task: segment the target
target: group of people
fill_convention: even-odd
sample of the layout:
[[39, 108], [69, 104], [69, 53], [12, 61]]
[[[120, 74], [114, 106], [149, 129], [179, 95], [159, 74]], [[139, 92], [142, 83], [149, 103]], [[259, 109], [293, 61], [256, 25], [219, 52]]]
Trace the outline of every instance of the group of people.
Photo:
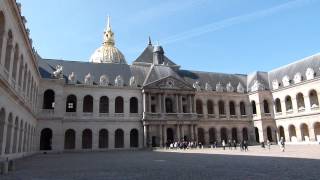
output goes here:
[[[204, 144], [201, 142], [191, 141], [187, 141], [184, 140], [180, 141], [167, 141], [165, 145], [166, 149], [191, 149], [200, 148], [200, 149], [204, 148]], [[221, 146], [225, 151], [226, 147], [229, 147], [230, 150], [235, 149], [239, 146], [241, 151], [248, 151], [248, 143], [246, 140], [242, 140], [242, 141], [238, 143], [236, 142], [238, 141], [229, 139], [227, 143], [225, 142], [227, 141], [223, 140], [222, 139], [221, 144], [218, 144], [218, 141], [215, 141], [211, 143], [210, 147], [215, 149], [219, 146]]]

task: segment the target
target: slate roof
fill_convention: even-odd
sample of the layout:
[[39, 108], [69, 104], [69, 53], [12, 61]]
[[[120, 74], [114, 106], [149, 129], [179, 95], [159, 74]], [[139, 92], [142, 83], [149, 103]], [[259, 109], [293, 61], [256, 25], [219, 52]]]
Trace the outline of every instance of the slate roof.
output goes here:
[[295, 74], [299, 72], [300, 72], [302, 76], [302, 80], [305, 80], [306, 78], [306, 72], [307, 68], [311, 68], [314, 70], [315, 74], [315, 76], [320, 76], [320, 69], [319, 71], [320, 63], [320, 53], [305, 58], [303, 59], [284, 66], [278, 68], [270, 71], [268, 74], [269, 82], [271, 88], [272, 86], [272, 81], [276, 79], [280, 84], [279, 88], [280, 87], [283, 86], [282, 82], [282, 78], [287, 75], [288, 75], [290, 80], [292, 80], [293, 79]]
[[180, 69], [179, 74], [183, 79], [191, 84], [196, 83], [194, 82], [199, 81], [199, 85], [201, 86], [201, 89], [205, 89], [205, 83], [209, 83], [214, 91], [216, 88], [216, 84], [221, 83], [225, 89], [226, 85], [230, 82], [236, 91], [237, 85], [238, 87], [239, 82], [242, 84], [246, 92], [246, 82], [247, 76], [242, 74], [229, 74], [210, 72], [193, 71], [187, 70], [181, 70]]
[[[146, 63], [152, 64], [153, 62], [153, 52], [154, 46], [149, 44], [144, 50], [141, 54], [133, 63], [133, 64]], [[171, 61], [168, 57], [164, 56], [164, 63], [170, 65], [176, 65], [175, 63]]]
[[235, 90], [240, 82], [248, 93], [255, 80], [259, 81], [267, 89], [271, 89], [272, 85], [272, 80], [276, 79], [280, 82], [282, 82], [282, 78], [287, 75], [292, 79], [297, 72], [300, 72], [305, 79], [306, 68], [311, 67], [314, 69], [316, 76], [320, 76], [320, 54], [313, 55], [304, 59], [276, 69], [269, 72], [264, 72], [258, 71], [247, 75], [243, 74], [228, 74], [212, 72], [205, 72], [179, 69], [178, 66], [166, 57], [165, 58], [165, 62], [169, 63], [169, 66], [163, 65], [152, 65], [153, 49], [153, 45], [148, 45], [142, 53], [132, 64], [134, 65], [106, 63], [92, 63], [88, 62], [72, 61], [49, 59], [39, 59], [39, 69], [40, 73], [43, 78], [52, 78], [52, 74], [58, 64], [62, 65], [63, 67], [64, 78], [68, 81], [68, 75], [74, 72], [79, 84], [83, 83], [86, 75], [90, 72], [94, 79], [94, 84], [99, 84], [100, 76], [106, 74], [109, 78], [110, 84], [114, 86], [114, 80], [116, 76], [121, 75], [124, 81], [124, 85], [128, 86], [130, 77], [134, 76], [139, 87], [149, 84], [156, 81], [170, 76], [187, 83], [191, 86], [198, 80], [202, 90], [205, 89], [205, 84], [209, 83], [214, 91], [216, 89], [216, 85], [220, 82], [225, 90], [227, 83], [230, 82]]

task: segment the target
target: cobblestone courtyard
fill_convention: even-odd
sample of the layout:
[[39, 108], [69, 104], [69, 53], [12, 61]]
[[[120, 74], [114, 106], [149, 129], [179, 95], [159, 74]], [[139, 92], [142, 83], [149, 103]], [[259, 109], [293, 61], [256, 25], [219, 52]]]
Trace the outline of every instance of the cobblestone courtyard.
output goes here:
[[170, 180], [168, 179], [182, 180], [195, 179], [199, 180], [206, 179], [278, 179], [320, 179], [320, 145], [306, 145], [304, 146], [287, 146], [286, 152], [280, 152], [278, 146], [273, 146], [270, 151], [266, 149], [264, 150], [259, 147], [249, 147], [249, 152], [241, 152], [237, 150], [208, 149], [186, 150], [128, 151], [91, 152], [85, 153], [42, 154], [33, 156], [18, 161], [16, 167], [16, 171], [4, 176], [0, 176], [0, 180], [19, 179], [23, 180], [34, 179], [40, 180], [45, 179], [59, 180], [64, 179], [105, 179], [116, 180], [139, 179], [153, 180], [162, 179]]

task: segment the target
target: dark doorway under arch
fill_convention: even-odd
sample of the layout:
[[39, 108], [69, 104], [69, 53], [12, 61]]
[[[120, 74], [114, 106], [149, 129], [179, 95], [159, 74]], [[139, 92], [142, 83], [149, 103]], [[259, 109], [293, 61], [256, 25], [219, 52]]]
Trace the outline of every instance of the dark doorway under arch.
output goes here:
[[52, 150], [51, 143], [52, 145], [52, 130], [50, 128], [46, 128], [41, 131], [40, 142], [40, 150]]
[[166, 132], [167, 134], [167, 142], [171, 143], [172, 141], [173, 143], [174, 137], [174, 133], [172, 128], [167, 128]]

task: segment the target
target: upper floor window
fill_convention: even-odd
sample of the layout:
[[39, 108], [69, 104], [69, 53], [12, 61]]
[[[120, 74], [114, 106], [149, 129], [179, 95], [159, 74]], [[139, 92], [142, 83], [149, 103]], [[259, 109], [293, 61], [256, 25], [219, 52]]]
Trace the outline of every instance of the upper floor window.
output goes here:
[[202, 101], [198, 99], [196, 101], [196, 110], [197, 114], [203, 114]]
[[70, 95], [67, 97], [66, 106], [66, 112], [76, 112], [77, 106], [77, 99], [75, 95]]
[[277, 113], [280, 112], [282, 112], [281, 103], [280, 99], [278, 97], [275, 101], [275, 108]]
[[230, 101], [229, 104], [230, 115], [236, 115], [235, 109], [235, 105], [233, 101]]
[[240, 102], [240, 111], [241, 115], [246, 115], [246, 110], [245, 103], [244, 102]]
[[43, 109], [54, 109], [55, 98], [55, 94], [53, 90], [49, 89], [45, 91], [43, 97]]
[[257, 114], [256, 105], [255, 101], [252, 101], [251, 104], [252, 108], [252, 112], [253, 114]]
[[86, 95], [83, 100], [83, 112], [93, 112], [93, 97], [90, 95]]
[[109, 100], [107, 96], [102, 96], [101, 98], [100, 96], [99, 107], [99, 113], [109, 113]]
[[263, 101], [264, 113], [270, 113], [269, 106], [269, 104], [267, 100], [265, 100]]
[[130, 100], [130, 113], [138, 113], [138, 99], [136, 97], [132, 97]]
[[165, 99], [166, 113], [173, 113], [174, 112], [173, 109], [173, 103], [171, 99], [172, 98], [167, 98]]
[[207, 103], [207, 108], [208, 114], [214, 114], [214, 106], [212, 101], [210, 100], [208, 100]]
[[220, 100], [218, 104], [219, 106], [219, 114], [220, 114], [224, 115], [225, 113], [225, 108], [224, 101]]
[[115, 113], [124, 113], [124, 102], [122, 97], [121, 96], [117, 96], [119, 97], [116, 97], [115, 102]]

